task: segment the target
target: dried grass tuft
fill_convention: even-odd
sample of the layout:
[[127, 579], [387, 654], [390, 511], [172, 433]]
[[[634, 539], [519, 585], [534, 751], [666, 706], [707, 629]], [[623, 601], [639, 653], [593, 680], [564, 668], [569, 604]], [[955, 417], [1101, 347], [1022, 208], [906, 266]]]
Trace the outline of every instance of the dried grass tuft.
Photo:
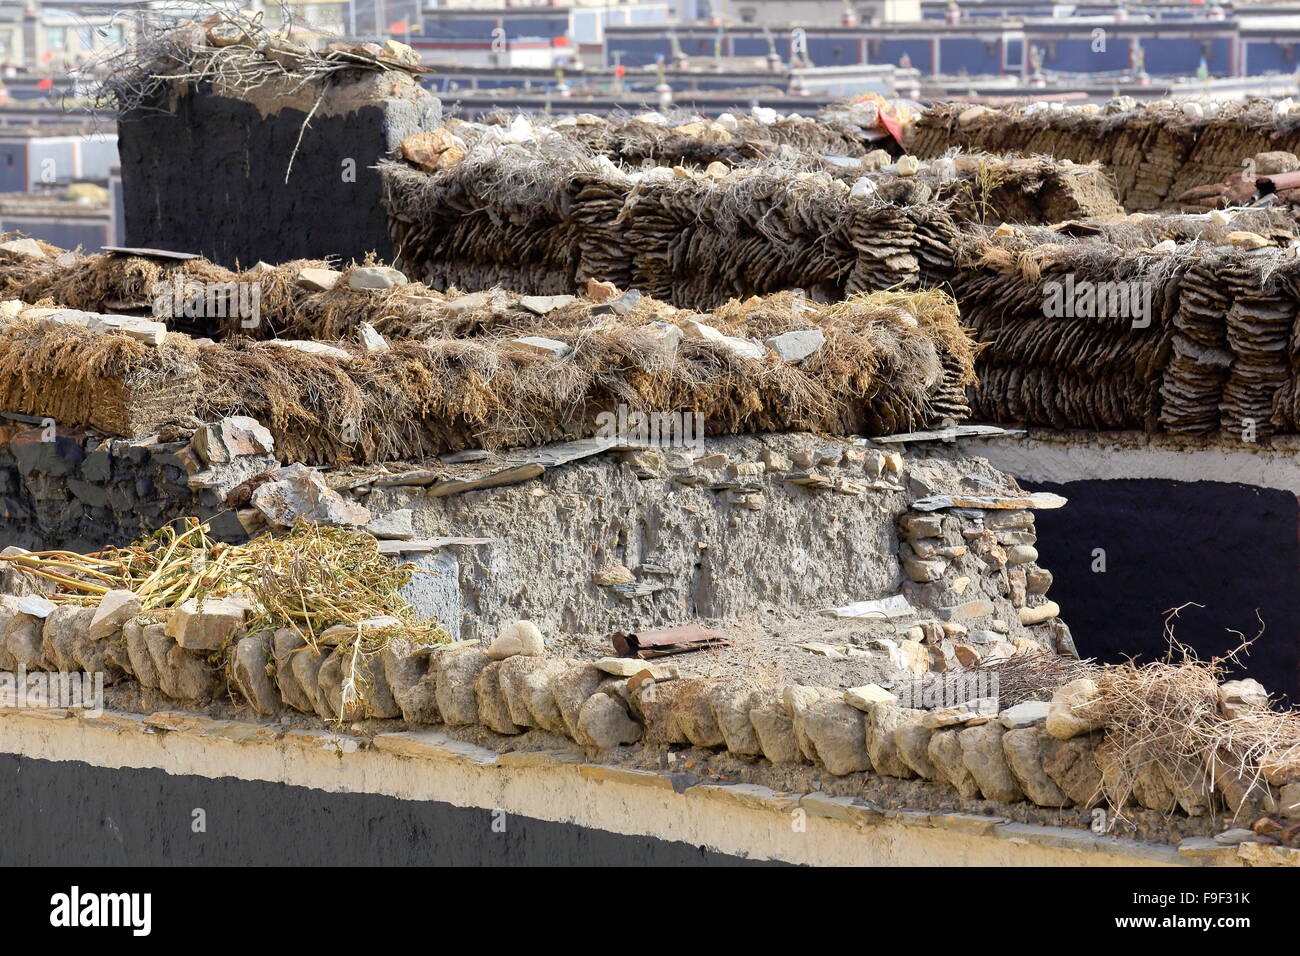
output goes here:
[[1265, 768], [1271, 764], [1300, 761], [1300, 710], [1250, 709], [1228, 718], [1220, 708], [1219, 687], [1259, 634], [1223, 656], [1204, 661], [1173, 635], [1178, 609], [1173, 609], [1166, 618], [1165, 631], [1170, 648], [1165, 660], [1140, 664], [1131, 662], [1104, 667], [1094, 676], [1099, 692], [1097, 698], [1087, 704], [1085, 715], [1103, 722], [1106, 733], [1101, 762], [1107, 765], [1106, 797], [1115, 814], [1137, 801], [1134, 792], [1157, 779], [1172, 791], [1184, 809], [1215, 805], [1222, 790], [1220, 778], [1233, 778], [1235, 788], [1245, 792], [1266, 790]]

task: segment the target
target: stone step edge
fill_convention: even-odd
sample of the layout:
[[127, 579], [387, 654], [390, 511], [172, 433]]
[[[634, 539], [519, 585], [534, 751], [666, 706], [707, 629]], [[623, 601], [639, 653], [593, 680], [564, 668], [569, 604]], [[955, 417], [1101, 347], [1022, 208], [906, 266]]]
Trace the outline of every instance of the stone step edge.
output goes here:
[[224, 719], [187, 711], [169, 710], [144, 715], [118, 711], [83, 712], [70, 708], [2, 707], [0, 718], [74, 719], [85, 724], [122, 733], [162, 734], [175, 733], [242, 744], [290, 743], [305, 748], [344, 755], [371, 748], [395, 756], [411, 759], [446, 760], [483, 768], [510, 769], [524, 767], [572, 772], [594, 782], [650, 787], [693, 799], [717, 799], [743, 808], [785, 815], [798, 811], [808, 816], [831, 818], [866, 830], [887, 823], [910, 827], [949, 829], [976, 837], [1191, 866], [1300, 866], [1300, 850], [1259, 844], [1220, 846], [1207, 838], [1186, 838], [1177, 847], [1102, 836], [1085, 830], [1012, 822], [1005, 818], [960, 812], [883, 808], [855, 797], [829, 795], [822, 792], [788, 793], [755, 784], [722, 784], [706, 782], [690, 773], [646, 770], [588, 762], [575, 751], [545, 750], [502, 753], [449, 737], [439, 731], [402, 731], [379, 733], [372, 738], [324, 730], [284, 729], [272, 724]]

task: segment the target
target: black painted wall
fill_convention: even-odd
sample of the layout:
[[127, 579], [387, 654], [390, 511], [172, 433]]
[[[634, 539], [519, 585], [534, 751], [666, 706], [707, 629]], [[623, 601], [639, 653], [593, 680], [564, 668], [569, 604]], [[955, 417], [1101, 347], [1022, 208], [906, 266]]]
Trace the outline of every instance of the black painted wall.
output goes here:
[[[338, 794], [268, 782], [172, 775], [153, 769], [106, 769], [78, 762], [53, 762], [0, 753], [0, 814], [5, 838], [0, 841], [0, 866], [173, 865], [314, 866], [318, 865], [705, 866], [763, 863], [716, 853], [689, 844], [618, 834], [507, 814], [494, 830], [494, 811], [368, 794]], [[194, 810], [204, 809], [206, 832], [193, 832]]]
[[[228, 267], [332, 256], [360, 259], [371, 250], [392, 261], [376, 163], [390, 148], [390, 109], [381, 102], [340, 116], [314, 115], [295, 156], [294, 149], [307, 114], [289, 107], [264, 118], [251, 103], [192, 91], [179, 97], [174, 111], [138, 110], [119, 119], [119, 146], [124, 199], [126, 245], [198, 253]], [[345, 181], [345, 159], [352, 159], [356, 181]], [[287, 184], [285, 180], [291, 155], [294, 159]]]
[[[1291, 493], [1232, 483], [1132, 479], [1075, 481], [1064, 484], [1021, 484], [1066, 496], [1070, 504], [1059, 510], [1035, 512], [1040, 562], [1055, 575], [1050, 596], [1059, 603], [1081, 654], [1114, 663], [1134, 654], [1144, 661], [1162, 657], [1167, 648], [1163, 628], [1166, 610], [1195, 601], [1178, 615], [1174, 635], [1204, 658], [1222, 654], [1240, 642], [1229, 628], [1251, 637], [1259, 630], [1256, 608], [1266, 628], [1245, 660], [1244, 675], [1258, 679], [1270, 691], [1300, 704], [1300, 507]], [[1094, 572], [1094, 549], [1105, 550], [1105, 573]]]

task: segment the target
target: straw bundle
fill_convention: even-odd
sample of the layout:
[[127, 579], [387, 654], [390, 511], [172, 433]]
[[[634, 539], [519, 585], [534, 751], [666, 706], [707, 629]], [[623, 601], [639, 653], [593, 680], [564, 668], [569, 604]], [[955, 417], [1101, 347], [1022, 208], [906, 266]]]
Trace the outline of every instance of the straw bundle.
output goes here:
[[[1094, 675], [1099, 695], [1086, 704], [1086, 716], [1104, 723], [1107, 735], [1097, 754], [1107, 800], [1116, 814], [1134, 803], [1197, 815], [1222, 804], [1228, 790], [1242, 794], [1266, 792], [1269, 768], [1300, 767], [1300, 711], [1243, 708], [1234, 716], [1226, 716], [1220, 705], [1219, 688], [1233, 655], [1208, 661], [1199, 660], [1190, 649], [1174, 641], [1169, 659], [1139, 666], [1131, 663], [1107, 666]], [[1252, 805], [1252, 800], [1243, 799], [1234, 807], [1239, 813]], [[1238, 822], [1246, 826], [1253, 821], [1249, 816]]]
[[[280, 457], [310, 463], [408, 460], [470, 447], [525, 446], [595, 434], [595, 417], [622, 404], [635, 411], [700, 411], [709, 434], [796, 430], [846, 434], [879, 434], [917, 428], [965, 417], [964, 387], [972, 380], [973, 347], [959, 325], [952, 301], [939, 294], [906, 295], [885, 293], [826, 307], [803, 306], [791, 295], [733, 303], [704, 319], [726, 334], [757, 339], [793, 330], [821, 330], [826, 344], [799, 364], [786, 363], [770, 351], [761, 359], [744, 358], [718, 343], [689, 338], [673, 349], [652, 334], [651, 317], [688, 327], [692, 315], [647, 307], [622, 319], [572, 310], [545, 317], [520, 315], [509, 326], [472, 336], [396, 341], [388, 351], [366, 354], [353, 346], [350, 360], [249, 340], [202, 346], [174, 334], [160, 347], [71, 327], [21, 320], [0, 328], [0, 407], [136, 436], [169, 424], [249, 414], [272, 430]], [[521, 333], [563, 341], [570, 350], [559, 358], [514, 344]]]
[[379, 552], [376, 539], [364, 532], [301, 522], [280, 536], [264, 535], [238, 546], [212, 540], [208, 526], [193, 518], [181, 518], [137, 542], [85, 555], [60, 551], [27, 552], [0, 560], [26, 575], [57, 586], [48, 596], [53, 603], [94, 606], [111, 590], [130, 590], [140, 601], [143, 615], [158, 617], [192, 599], [242, 598], [253, 609], [246, 626], [250, 631], [289, 628], [314, 646], [327, 629], [387, 616], [397, 622], [386, 628], [358, 628], [352, 640], [366, 657], [378, 652], [396, 632], [418, 647], [449, 641], [445, 628], [437, 622], [416, 620], [415, 611], [401, 594], [415, 573], [411, 564], [398, 564]]

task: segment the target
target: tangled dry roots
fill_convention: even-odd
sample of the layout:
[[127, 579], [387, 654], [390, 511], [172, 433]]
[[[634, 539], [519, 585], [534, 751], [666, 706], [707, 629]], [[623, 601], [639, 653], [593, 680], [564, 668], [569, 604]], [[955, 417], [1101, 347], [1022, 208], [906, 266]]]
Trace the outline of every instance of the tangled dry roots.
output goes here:
[[995, 658], [981, 664], [979, 671], [996, 679], [996, 694], [1000, 707], [1004, 709], [1026, 701], [1050, 701], [1057, 688], [1074, 680], [1085, 677], [1095, 677], [1101, 668], [1094, 662], [1045, 654], [1031, 653], [1002, 658]]

